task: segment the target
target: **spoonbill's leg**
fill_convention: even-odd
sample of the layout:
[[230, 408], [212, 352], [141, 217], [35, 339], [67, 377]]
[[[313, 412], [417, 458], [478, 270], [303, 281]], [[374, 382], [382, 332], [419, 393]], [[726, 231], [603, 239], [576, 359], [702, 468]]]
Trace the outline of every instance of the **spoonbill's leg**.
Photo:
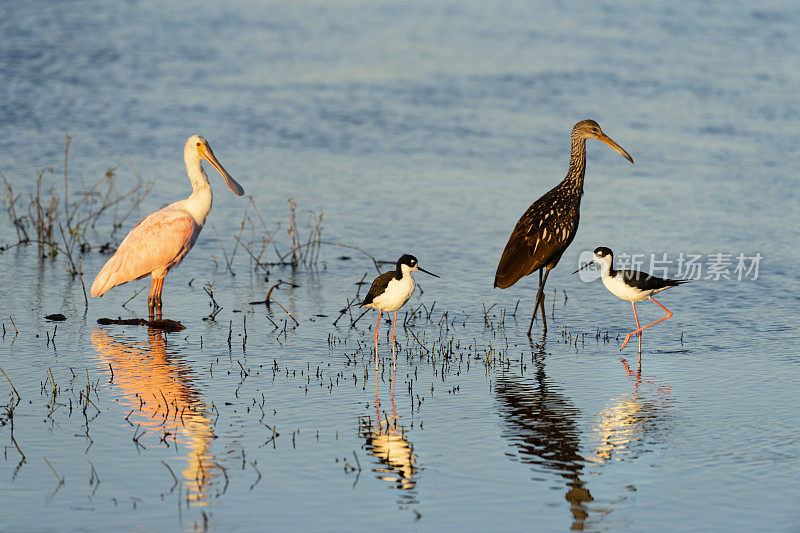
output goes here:
[[162, 317], [162, 298], [161, 296], [163, 288], [164, 278], [163, 277], [156, 279], [156, 292], [154, 298], [154, 302], [155, 312], [156, 318], [160, 320]]
[[156, 296], [158, 285], [158, 278], [153, 277], [150, 291], [148, 299], [148, 308], [149, 316], [152, 320], [154, 318], [156, 305]]
[[155, 297], [155, 303], [157, 308], [160, 309], [162, 306], [162, 294], [164, 279], [163, 277], [158, 279], [157, 284], [157, 289]]

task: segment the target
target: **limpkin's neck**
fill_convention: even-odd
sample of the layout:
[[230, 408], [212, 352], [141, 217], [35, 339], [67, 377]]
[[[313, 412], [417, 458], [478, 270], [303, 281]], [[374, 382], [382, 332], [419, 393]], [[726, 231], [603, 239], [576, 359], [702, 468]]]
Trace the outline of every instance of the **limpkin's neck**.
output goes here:
[[586, 150], [585, 152], [586, 139], [582, 137], [573, 136], [571, 143], [571, 152], [569, 168], [565, 181], [569, 183], [574, 189], [578, 193], [582, 195], [583, 191], [584, 180], [586, 164]]

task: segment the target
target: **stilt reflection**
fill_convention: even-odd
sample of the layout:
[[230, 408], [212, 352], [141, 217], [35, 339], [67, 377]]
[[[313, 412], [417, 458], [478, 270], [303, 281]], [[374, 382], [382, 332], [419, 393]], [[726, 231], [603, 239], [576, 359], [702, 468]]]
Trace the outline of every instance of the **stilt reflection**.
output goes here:
[[660, 385], [652, 378], [643, 379], [641, 371], [641, 362], [636, 370], [632, 370], [626, 360], [622, 358], [621, 362], [626, 372], [627, 379], [633, 383], [633, 391], [619, 396], [609, 401], [608, 406], [598, 414], [598, 419], [592, 430], [598, 442], [593, 453], [586, 458], [596, 463], [603, 463], [612, 459], [635, 458], [641, 453], [649, 451], [649, 446], [657, 444], [664, 438], [668, 430], [672, 425], [668, 415], [668, 410], [671, 400], [669, 385]]
[[131, 412], [127, 419], [135, 425], [139, 423], [145, 431], [158, 435], [164, 445], [187, 444], [189, 451], [186, 456], [187, 467], [182, 471], [188, 498], [196, 505], [208, 505], [209, 487], [218, 474], [214, 456], [209, 452], [211, 441], [215, 438], [210, 418], [206, 416], [206, 407], [192, 382], [192, 370], [181, 357], [168, 352], [166, 340], [160, 330], [148, 329], [147, 343], [127, 338], [114, 338], [104, 330], [92, 329], [91, 338], [98, 357], [106, 368], [105, 372], [122, 394], [120, 402], [130, 408]]
[[378, 460], [378, 466], [372, 469], [378, 479], [388, 482], [390, 487], [401, 490], [398, 503], [403, 507], [418, 503], [416, 487], [418, 471], [417, 460], [413, 445], [407, 438], [406, 429], [400, 424], [395, 399], [395, 369], [393, 365], [390, 383], [390, 411], [382, 410], [378, 383], [376, 375], [374, 407], [376, 416], [359, 417], [359, 435], [365, 439], [365, 450]]

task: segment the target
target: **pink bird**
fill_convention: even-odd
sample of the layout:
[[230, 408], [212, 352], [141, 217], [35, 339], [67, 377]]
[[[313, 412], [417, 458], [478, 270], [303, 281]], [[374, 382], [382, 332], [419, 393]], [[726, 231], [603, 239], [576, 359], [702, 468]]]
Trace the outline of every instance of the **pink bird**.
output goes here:
[[200, 163], [203, 158], [216, 168], [225, 180], [231, 191], [240, 196], [245, 192], [219, 163], [207, 141], [199, 135], [194, 135], [187, 140], [184, 151], [184, 159], [193, 190], [188, 198], [171, 204], [143, 219], [126, 236], [115, 253], [106, 263], [95, 278], [91, 288], [91, 296], [101, 296], [113, 287], [151, 275], [152, 282], [148, 303], [150, 317], [156, 314], [161, 315], [163, 281], [170, 269], [178, 264], [191, 249], [204, 225], [212, 206], [212, 193], [207, 176]]

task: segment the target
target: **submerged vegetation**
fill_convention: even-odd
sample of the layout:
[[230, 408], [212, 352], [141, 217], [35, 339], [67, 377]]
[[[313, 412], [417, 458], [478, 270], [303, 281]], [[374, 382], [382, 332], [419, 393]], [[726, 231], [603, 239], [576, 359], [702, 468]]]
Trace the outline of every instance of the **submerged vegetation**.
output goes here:
[[[69, 151], [72, 137], [66, 136], [64, 154], [63, 179], [63, 198], [57, 181], [46, 180], [48, 176], [55, 176], [55, 170], [50, 166], [37, 172], [34, 190], [28, 193], [17, 192], [11, 182], [0, 171], [0, 175], [5, 187], [5, 202], [8, 215], [16, 232], [17, 242], [0, 248], [0, 253], [19, 245], [36, 244], [41, 258], [55, 260], [60, 253], [66, 257], [70, 277], [80, 279], [86, 310], [88, 306], [86, 286], [83, 278], [82, 255], [97, 247], [101, 253], [112, 249], [111, 241], [118, 231], [151, 191], [153, 184], [144, 182], [135, 170], [136, 180], [130, 188], [121, 192], [117, 185], [117, 167], [111, 167], [95, 183], [87, 183], [81, 178], [79, 184], [73, 184], [73, 193], [70, 197], [70, 179], [68, 171]], [[108, 234], [97, 232], [102, 227], [111, 230]]]
[[[298, 226], [297, 219], [297, 201], [293, 198], [289, 198], [289, 219], [285, 230], [289, 243], [281, 244], [278, 238], [284, 225], [279, 221], [275, 224], [274, 229], [270, 229], [252, 197], [249, 196], [232, 251], [228, 254], [222, 240], [214, 229], [221, 246], [227, 269], [233, 274], [233, 265], [238, 249], [242, 248], [249, 257], [251, 269], [269, 274], [269, 266], [288, 266], [294, 269], [304, 266], [310, 268], [315, 267], [319, 260], [323, 229], [322, 223], [323, 214], [308, 210], [305, 224]], [[269, 250], [275, 253], [270, 259]]]
[[[425, 469], [427, 457], [413, 444], [438, 411], [465, 402], [476, 382], [510, 379], [535, 379], [543, 385], [534, 392], [548, 401], [547, 378], [544, 372], [545, 344], [518, 345], [509, 339], [505, 322], [515, 320], [513, 310], [486, 305], [475, 315], [443, 309], [434, 301], [407, 307], [399, 321], [395, 349], [398, 364], [394, 367], [388, 329], [383, 332], [376, 365], [371, 332], [344, 327], [328, 334], [327, 347], [332, 357], [321, 361], [276, 351], [263, 356], [271, 336], [281, 346], [298, 333], [284, 321], [281, 328], [271, 319], [248, 314], [228, 325], [227, 344], [220, 336], [174, 335], [150, 328], [145, 336], [130, 336], [118, 330], [92, 329], [88, 338], [94, 354], [87, 362], [52, 361], [32, 369], [30, 376], [0, 368], [11, 392], [0, 406], [0, 425], [9, 437], [4, 461], [13, 478], [38, 476], [52, 497], [89, 499], [98, 508], [125, 501], [175, 514], [175, 519], [203, 532], [220, 508], [209, 504], [269, 488], [284, 473], [275, 465], [278, 457], [291, 465], [293, 452], [302, 452], [317, 461], [324, 456], [352, 486], [386, 487], [394, 492], [397, 507], [420, 519], [418, 483], [430, 478]], [[568, 405], [542, 401], [552, 413], [534, 435], [539, 446], [522, 449], [526, 462], [555, 470], [571, 467], [557, 486], [570, 495], [584, 460], [578, 447], [568, 459], [550, 452], [564, 442], [562, 414], [573, 417]], [[290, 407], [275, 398], [285, 396], [314, 401], [330, 397], [347, 403], [346, 415], [332, 423], [323, 415], [297, 419]], [[151, 485], [133, 489], [114, 477], [115, 467], [105, 456], [109, 433], [118, 441], [113, 458], [124, 461], [140, 456]], [[565, 329], [548, 343], [572, 345], [579, 352], [592, 338]], [[42, 331], [37, 338], [43, 347], [62, 353], [54, 328], [51, 336]], [[53, 438], [86, 461], [70, 461], [48, 446]], [[526, 397], [505, 389], [502, 400], [535, 411]], [[527, 411], [518, 408], [503, 416], [509, 420], [528, 420]], [[35, 419], [37, 431], [14, 429]], [[10, 331], [0, 342], [13, 345], [17, 335]], [[609, 343], [597, 333], [593, 346]], [[507, 435], [510, 445], [524, 429]], [[236, 432], [230, 433], [229, 421], [236, 420]]]
[[[44, 168], [37, 173], [34, 191], [27, 194], [15, 191], [11, 182], [0, 172], [5, 188], [5, 199], [7, 212], [15, 229], [19, 244], [37, 244], [43, 258], [55, 258], [60, 251], [70, 257], [76, 252], [85, 253], [97, 247], [106, 252], [111, 246], [111, 241], [123, 227], [130, 216], [137, 209], [153, 188], [153, 182], [145, 182], [134, 168], [135, 180], [127, 190], [120, 190], [117, 181], [118, 167], [109, 167], [102, 177], [93, 183], [86, 183], [81, 177], [79, 183], [71, 185], [73, 190], [70, 197], [70, 177], [68, 171], [69, 150], [72, 137], [67, 136], [65, 141], [62, 197], [53, 166]], [[56, 178], [51, 182], [46, 179], [47, 175]], [[98, 232], [99, 227], [110, 231]]]

